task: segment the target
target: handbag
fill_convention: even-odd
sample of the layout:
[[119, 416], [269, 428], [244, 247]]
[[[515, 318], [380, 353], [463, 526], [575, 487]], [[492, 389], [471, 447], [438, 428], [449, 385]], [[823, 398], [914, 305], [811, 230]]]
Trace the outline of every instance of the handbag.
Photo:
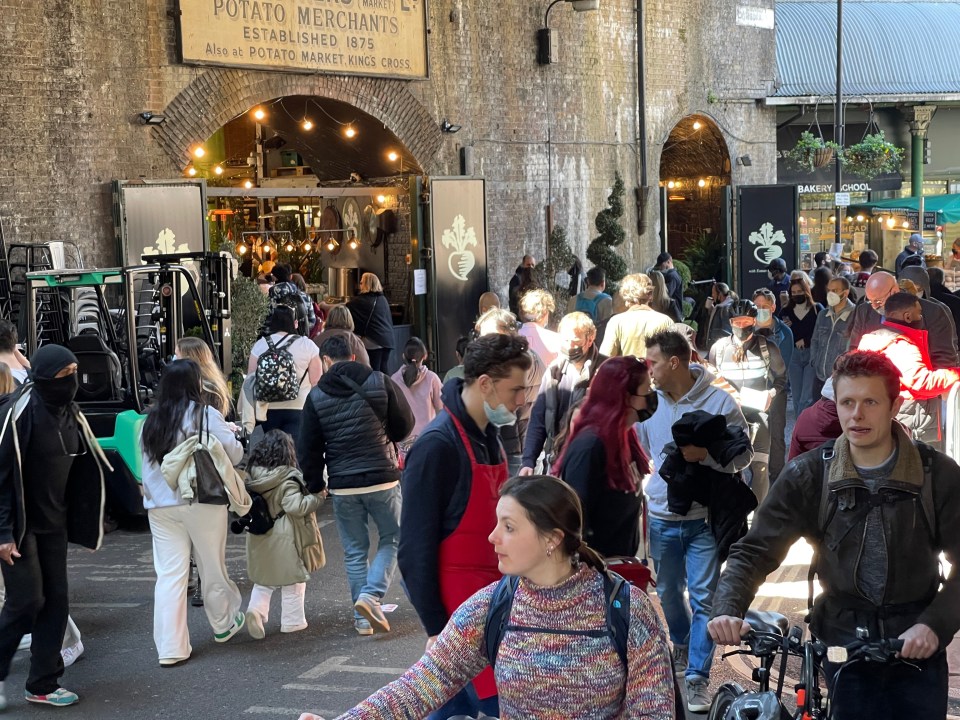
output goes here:
[[[192, 455], [196, 472], [196, 499], [198, 503], [214, 505], [229, 505], [229, 500], [223, 480], [212, 457], [206, 447], [199, 442], [203, 432], [203, 421], [206, 416], [206, 409], [202, 407], [198, 432], [198, 444]], [[209, 440], [209, 427], [206, 428], [208, 442]]]

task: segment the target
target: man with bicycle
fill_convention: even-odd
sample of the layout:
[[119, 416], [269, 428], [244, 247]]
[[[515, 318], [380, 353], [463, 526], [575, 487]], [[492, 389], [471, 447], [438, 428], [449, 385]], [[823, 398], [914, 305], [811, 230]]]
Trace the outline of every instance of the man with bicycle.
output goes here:
[[[817, 572], [824, 590], [813, 605], [809, 618], [812, 634], [829, 645], [845, 645], [857, 640], [857, 628], [866, 627], [871, 641], [898, 637], [904, 639], [900, 660], [886, 664], [851, 663], [839, 675], [828, 665], [826, 672], [835, 719], [904, 717], [943, 720], [947, 709], [947, 662], [944, 650], [960, 627], [960, 575], [956, 567], [960, 554], [960, 469], [953, 460], [923, 444], [913, 442], [894, 419], [900, 406], [900, 371], [880, 353], [857, 351], [840, 356], [835, 365], [833, 378], [842, 437], [791, 460], [757, 512], [749, 533], [733, 547], [715, 595], [708, 630], [716, 642], [735, 646], [750, 628], [742, 619], [765, 576], [778, 567], [797, 538], [804, 537], [816, 548], [810, 578]], [[942, 578], [938, 557], [942, 550], [953, 567], [948, 578]]]

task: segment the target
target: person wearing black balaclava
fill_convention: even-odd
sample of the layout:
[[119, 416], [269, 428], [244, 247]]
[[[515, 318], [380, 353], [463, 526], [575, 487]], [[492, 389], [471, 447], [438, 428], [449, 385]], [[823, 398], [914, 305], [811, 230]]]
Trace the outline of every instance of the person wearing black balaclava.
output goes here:
[[32, 630], [31, 661], [24, 698], [33, 703], [61, 706], [73, 704], [79, 697], [58, 685], [65, 666], [60, 652], [68, 617], [67, 541], [97, 550], [102, 539], [104, 471], [110, 467], [86, 421], [73, 401], [78, 388], [77, 359], [66, 347], [45, 344], [32, 357], [31, 382], [0, 405], [0, 559], [7, 597], [0, 615], [0, 707], [7, 705], [3, 685], [21, 637]]
[[750, 466], [752, 478], [751, 487], [761, 503], [775, 478], [769, 474], [771, 443], [770, 426], [784, 427], [778, 422], [772, 424], [770, 414], [784, 407], [774, 400], [785, 392], [787, 380], [786, 366], [775, 342], [756, 332], [757, 307], [749, 300], [739, 300], [734, 305], [731, 323], [732, 336], [719, 339], [709, 351], [709, 361], [724, 379], [734, 386], [739, 393], [743, 413], [748, 423], [757, 428], [753, 442], [754, 456]]

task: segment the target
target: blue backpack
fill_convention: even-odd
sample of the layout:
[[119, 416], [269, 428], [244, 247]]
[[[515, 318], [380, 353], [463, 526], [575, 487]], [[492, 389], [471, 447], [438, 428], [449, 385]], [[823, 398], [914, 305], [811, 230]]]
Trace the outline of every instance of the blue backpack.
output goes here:
[[611, 299], [611, 296], [600, 291], [592, 300], [584, 297], [583, 293], [578, 294], [575, 305], [574, 310], [579, 312], [583, 312], [590, 316], [593, 321], [597, 322], [597, 309], [600, 303], [606, 299]]

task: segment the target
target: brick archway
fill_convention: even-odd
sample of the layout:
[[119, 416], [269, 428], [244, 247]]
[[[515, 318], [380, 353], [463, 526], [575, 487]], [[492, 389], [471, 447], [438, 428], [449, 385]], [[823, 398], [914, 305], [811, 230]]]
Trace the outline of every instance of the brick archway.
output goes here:
[[294, 95], [308, 95], [325, 97], [348, 103], [376, 118], [392, 131], [425, 170], [429, 171], [434, 158], [442, 144], [442, 135], [437, 122], [420, 102], [407, 90], [405, 82], [394, 80], [325, 75], [303, 75], [211, 68], [195, 79], [176, 96], [163, 111], [167, 118], [165, 123], [157, 127], [155, 137], [177, 166], [182, 169], [190, 163], [189, 147], [204, 141], [232, 119], [258, 104], [279, 97]]

